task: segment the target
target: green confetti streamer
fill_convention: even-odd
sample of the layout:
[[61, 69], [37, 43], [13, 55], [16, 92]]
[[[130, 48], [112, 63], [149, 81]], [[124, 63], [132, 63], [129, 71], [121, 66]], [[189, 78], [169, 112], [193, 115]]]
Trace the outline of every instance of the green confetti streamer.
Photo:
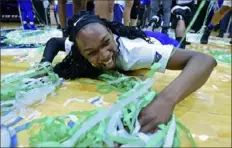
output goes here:
[[222, 50], [211, 50], [209, 51], [210, 55], [211, 55], [218, 61], [224, 63], [232, 64], [231, 63], [231, 58], [232, 58], [231, 54], [228, 53]]
[[48, 40], [49, 39], [53, 37], [59, 37], [61, 34], [59, 30], [52, 28], [43, 28], [45, 29], [29, 30], [15, 30], [10, 32], [6, 34], [7, 39], [4, 40], [4, 43], [12, 45], [21, 44], [29, 44], [44, 45]]
[[58, 77], [58, 75], [54, 73], [52, 69], [52, 65], [49, 63], [42, 63], [32, 68], [25, 72], [8, 74], [1, 77], [1, 112], [3, 113], [11, 110], [18, 109], [32, 105], [38, 103], [42, 103], [46, 100], [47, 96], [53, 93], [57, 87], [61, 84], [62, 80], [62, 79]]
[[[54, 117], [46, 117], [42, 119], [35, 120], [31, 123], [29, 131], [30, 131], [30, 146], [41, 147], [55, 147], [53, 146], [62, 147], [103, 147], [107, 146], [112, 147], [114, 142], [119, 143], [123, 145], [128, 145], [132, 144], [143, 147], [148, 146], [152, 146], [153, 147], [157, 146], [162, 147], [171, 126], [171, 121], [175, 122], [174, 115], [167, 125], [162, 124], [158, 126], [160, 131], [150, 136], [150, 140], [146, 143], [137, 136], [138, 133], [136, 132], [138, 120], [138, 115], [142, 108], [146, 106], [156, 97], [157, 93], [151, 89], [148, 89], [141, 97], [130, 102], [119, 110], [119, 112], [112, 112], [112, 116], [101, 116], [102, 118], [96, 124], [91, 127], [88, 127], [87, 124], [90, 120], [107, 111], [103, 108], [91, 111], [79, 112], [72, 112], [62, 116]], [[135, 94], [142, 89], [146, 85], [141, 81], [136, 81], [135, 77], [130, 77], [117, 73], [108, 73], [99, 77], [99, 79], [103, 80], [108, 86], [113, 85], [115, 86], [110, 88], [110, 90], [121, 87], [123, 88], [117, 89], [123, 92], [114, 104], [117, 105], [126, 100], [131, 94]], [[176, 127], [175, 132], [175, 136], [173, 141], [170, 146], [180, 146], [180, 140], [178, 132]], [[67, 123], [70, 120], [68, 115], [74, 115], [78, 119], [75, 123], [74, 127], [70, 128]], [[159, 66], [155, 65], [147, 75], [153, 78], [152, 73], [153, 75]], [[75, 139], [77, 132], [84, 129], [85, 127], [88, 132], [85, 132]], [[184, 129], [189, 135], [189, 130], [188, 132], [185, 127]], [[40, 128], [32, 128], [37, 126], [38, 124]], [[125, 83], [133, 83], [130, 85]], [[115, 136], [115, 132], [119, 132]], [[111, 108], [107, 110], [111, 111]], [[119, 127], [115, 127], [116, 124]], [[128, 128], [128, 131], [124, 130]], [[37, 132], [33, 131], [37, 129]], [[128, 91], [129, 87], [131, 89]], [[182, 129], [183, 127], [181, 123]]]
[[[48, 63], [43, 63], [25, 72], [21, 73], [17, 73], [5, 75], [6, 76], [1, 77], [1, 101], [11, 100], [15, 98], [17, 92], [23, 91], [26, 92], [35, 88], [40, 88], [40, 87], [48, 85], [49, 83], [53, 83], [57, 81], [59, 79], [58, 75], [53, 72], [52, 73], [52, 68], [50, 64]], [[37, 79], [36, 77], [42, 77], [41, 79]]]

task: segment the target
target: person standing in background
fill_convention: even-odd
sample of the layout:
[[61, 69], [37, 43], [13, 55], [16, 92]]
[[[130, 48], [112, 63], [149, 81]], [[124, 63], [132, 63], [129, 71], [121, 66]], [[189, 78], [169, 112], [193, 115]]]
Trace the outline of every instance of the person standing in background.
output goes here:
[[[217, 37], [219, 37], [223, 38], [224, 37], [224, 33], [228, 32], [227, 31], [227, 30], [230, 20], [232, 12], [232, 11], [231, 11], [227, 13], [221, 21], [220, 24], [220, 28], [219, 33]], [[229, 37], [231, 37], [232, 35], [232, 31], [231, 26], [232, 28], [232, 23], [230, 23], [229, 32]]]
[[[200, 31], [201, 31], [202, 26], [207, 25], [209, 24], [212, 18], [214, 13], [214, 9], [212, 9], [207, 13], [209, 13], [207, 17], [206, 16], [208, 9], [211, 5], [211, 0], [206, 0], [205, 4], [199, 13], [199, 15], [197, 17], [196, 22], [198, 23], [194, 23], [191, 29], [196, 33]], [[199, 8], [200, 5], [203, 0], [198, 0], [196, 7], [194, 7], [192, 11], [194, 15], [196, 13], [198, 8]]]
[[[66, 32], [66, 4], [67, 0], [58, 0], [58, 13], [60, 22], [61, 30], [62, 28], [63, 37], [67, 37], [68, 36]], [[73, 0], [73, 13], [75, 14], [79, 11], [84, 10], [86, 9], [87, 1], [88, 0]]]
[[114, 4], [115, 0], [97, 0], [93, 1], [95, 2], [95, 14], [97, 15], [101, 18], [108, 19], [106, 20], [113, 21], [114, 13]]
[[[106, 1], [100, 0], [95, 0], [95, 14], [99, 16], [100, 18], [104, 18], [110, 21], [113, 21], [114, 14], [113, 12], [114, 8], [115, 0], [104, 0]], [[125, 0], [125, 5], [123, 13], [123, 24], [126, 26], [130, 26], [130, 23], [136, 24], [136, 23], [138, 12], [136, 14], [136, 5], [140, 5], [136, 3], [134, 3], [134, 0], [130, 0]], [[118, 3], [116, 0], [116, 4]], [[107, 11], [108, 9], [108, 12], [104, 12]], [[137, 0], [135, 0], [135, 1], [139, 1]], [[112, 3], [113, 1], [113, 5]], [[101, 6], [100, 4], [101, 2]], [[103, 4], [105, 5], [102, 5]]]
[[[34, 16], [33, 12], [32, 1], [30, 0], [18, 0], [18, 4], [21, 12], [21, 17], [23, 25], [23, 29], [26, 30], [36, 30], [36, 28], [34, 24]], [[28, 23], [29, 20], [29, 25]]]
[[151, 0], [140, 0], [140, 6], [138, 18], [138, 27], [141, 28], [145, 28], [146, 26], [146, 29], [149, 25], [146, 24], [146, 22], [150, 22], [151, 14]]
[[137, 22], [140, 8], [140, 0], [134, 0], [134, 2], [131, 10], [130, 19], [130, 26], [132, 26], [136, 27], [137, 26]]
[[[131, 0], [125, 1], [119, 0], [115, 0], [114, 7], [114, 21], [117, 22], [124, 24], [126, 26], [132, 26], [136, 27], [137, 26], [137, 22], [140, 6], [140, 0]], [[131, 5], [132, 3], [132, 8], [128, 7], [128, 5]], [[130, 12], [128, 11], [130, 8]]]
[[171, 12], [172, 0], [152, 0], [151, 3], [152, 14], [152, 18], [149, 20], [151, 20], [149, 24], [155, 25], [159, 22], [160, 18], [159, 19], [158, 14], [160, 7], [161, 2], [162, 2], [163, 10], [163, 20], [162, 33], [163, 33], [167, 34], [168, 32], [168, 31], [170, 24]]
[[[232, 5], [231, 0], [224, 0], [222, 6], [219, 10], [215, 12], [211, 21], [209, 25], [205, 28], [204, 33], [202, 37], [200, 42], [202, 43], [200, 44], [208, 44], [208, 40], [211, 33], [211, 32], [215, 27], [228, 12], [232, 10]], [[217, 0], [219, 1], [221, 0]], [[217, 2], [216, 3], [217, 5]]]
[[131, 13], [132, 7], [134, 3], [134, 0], [126, 0], [124, 11], [123, 16], [123, 21], [125, 26], [130, 26], [131, 17]]
[[176, 0], [174, 6], [171, 11], [172, 15], [172, 27], [175, 31], [176, 40], [179, 42], [181, 42], [179, 46], [180, 48], [185, 49], [186, 43], [186, 37], [183, 39], [182, 39], [185, 35], [185, 31], [190, 22], [192, 17], [193, 17], [193, 12], [192, 14], [194, 8], [197, 7], [197, 0]]

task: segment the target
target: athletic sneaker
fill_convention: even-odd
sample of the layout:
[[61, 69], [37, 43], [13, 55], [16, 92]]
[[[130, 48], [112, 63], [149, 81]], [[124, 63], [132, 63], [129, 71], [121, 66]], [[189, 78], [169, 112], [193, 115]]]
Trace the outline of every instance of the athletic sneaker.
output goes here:
[[159, 27], [160, 25], [159, 21], [159, 17], [157, 16], [153, 16], [147, 27], [150, 26], [152, 26], [152, 31], [153, 31]]
[[168, 31], [169, 27], [162, 27], [162, 31], [161, 32], [165, 34], [168, 34]]
[[191, 15], [191, 9], [187, 6], [177, 6], [179, 5], [175, 6], [171, 9], [171, 13], [175, 15], [178, 15], [179, 17], [179, 15], [183, 17], [187, 17]]
[[23, 29], [25, 30], [29, 30], [31, 28], [27, 25], [29, 24], [23, 24]]
[[208, 44], [208, 40], [211, 32], [208, 28], [207, 26], [204, 31], [203, 35], [200, 41], [201, 44]]
[[185, 44], [187, 45], [191, 45], [191, 42], [186, 41]]
[[57, 29], [61, 29], [61, 25], [59, 23], [57, 26]]
[[30, 25], [30, 30], [35, 30], [38, 29], [34, 26], [36, 25]]
[[222, 38], [224, 37], [224, 33], [220, 32], [218, 32], [220, 33], [216, 36]]
[[63, 37], [68, 37], [68, 34], [67, 29], [62, 29], [62, 33]]

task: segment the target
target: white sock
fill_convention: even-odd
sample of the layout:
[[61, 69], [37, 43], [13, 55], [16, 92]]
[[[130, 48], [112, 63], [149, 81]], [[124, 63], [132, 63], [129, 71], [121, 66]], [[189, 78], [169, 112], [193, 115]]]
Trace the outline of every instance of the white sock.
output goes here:
[[137, 24], [137, 19], [131, 19], [131, 26], [135, 26], [136, 28]]

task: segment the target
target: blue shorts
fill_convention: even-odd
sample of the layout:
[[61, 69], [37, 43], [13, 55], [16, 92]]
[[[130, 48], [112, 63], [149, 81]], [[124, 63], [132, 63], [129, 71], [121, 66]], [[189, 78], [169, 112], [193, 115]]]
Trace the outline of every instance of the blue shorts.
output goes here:
[[143, 5], [150, 5], [151, 4], [151, 0], [140, 0], [140, 4]]
[[174, 47], [178, 47], [179, 43], [179, 42], [174, 39], [170, 38], [168, 35], [158, 32], [144, 31], [148, 37], [152, 37], [156, 39], [162, 43], [160, 44], [166, 45], [170, 45], [170, 44], [174, 46]]
[[114, 7], [114, 21], [120, 23], [122, 23], [123, 17], [124, 7], [123, 6], [119, 4], [115, 4]]
[[221, 7], [224, 1], [225, 0], [218, 0], [218, 6]]

